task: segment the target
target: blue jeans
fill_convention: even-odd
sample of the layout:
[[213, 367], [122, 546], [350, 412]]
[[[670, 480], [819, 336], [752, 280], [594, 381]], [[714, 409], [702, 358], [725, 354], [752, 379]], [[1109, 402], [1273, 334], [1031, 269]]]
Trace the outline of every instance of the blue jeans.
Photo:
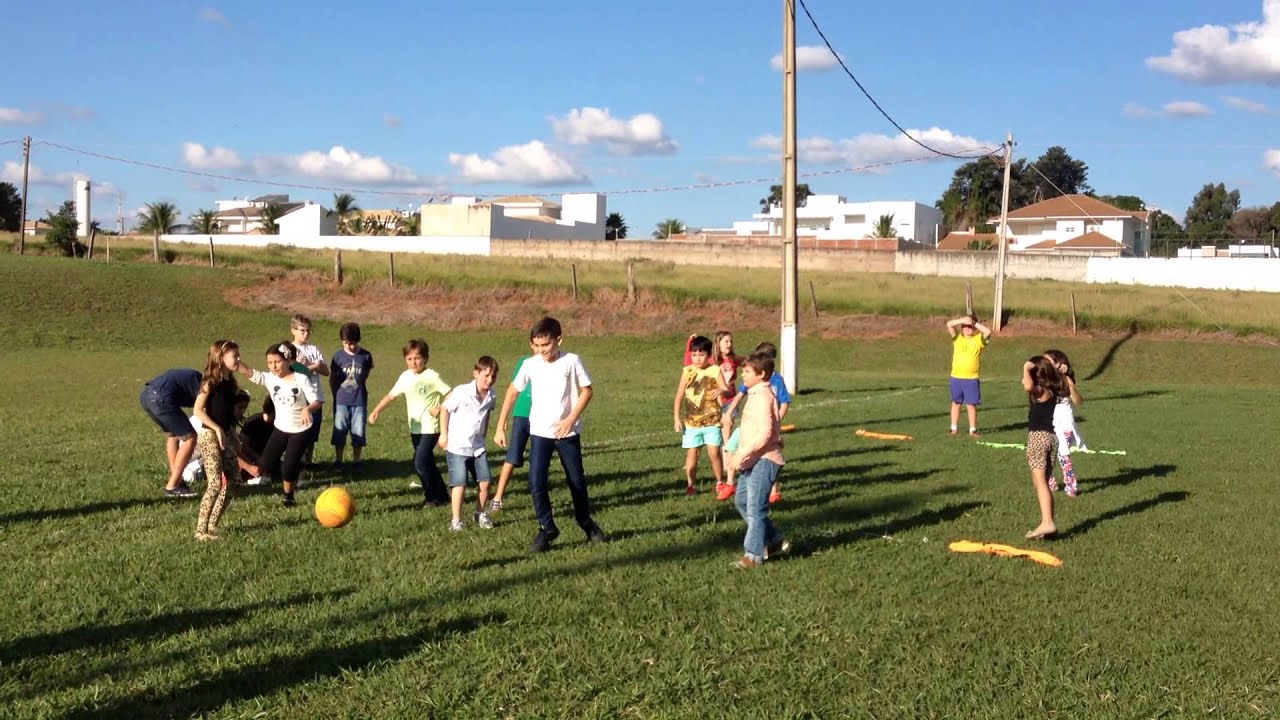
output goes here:
[[536, 436], [530, 437], [529, 464], [529, 483], [533, 506], [540, 527], [545, 530], [556, 529], [548, 487], [550, 459], [553, 449], [558, 455], [570, 489], [576, 522], [585, 531], [589, 532], [596, 526], [590, 515], [590, 503], [587, 488], [587, 483], [582, 463], [580, 436], [559, 439]]
[[769, 515], [770, 510], [768, 499], [773, 484], [779, 475], [780, 466], [767, 459], [760, 459], [749, 469], [744, 471], [738, 476], [735, 503], [737, 509], [748, 525], [744, 541], [744, 554], [757, 561], [763, 561], [765, 546], [782, 542], [783, 535], [773, 523]]
[[344, 405], [336, 404], [334, 408], [334, 425], [331, 436], [331, 444], [336, 447], [345, 447], [348, 434], [350, 434], [352, 447], [366, 447], [366, 407], [362, 405]]
[[439, 433], [421, 434], [411, 433], [411, 438], [414, 449], [414, 468], [421, 482], [425, 500], [432, 501], [448, 501], [448, 493], [441, 474], [435, 461], [433, 452], [439, 440]]

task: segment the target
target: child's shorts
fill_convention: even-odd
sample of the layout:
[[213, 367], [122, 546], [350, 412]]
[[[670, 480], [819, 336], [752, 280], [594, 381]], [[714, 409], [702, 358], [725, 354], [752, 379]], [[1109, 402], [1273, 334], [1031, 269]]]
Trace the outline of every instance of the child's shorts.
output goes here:
[[334, 422], [331, 437], [331, 444], [341, 447], [345, 445], [349, 434], [353, 447], [364, 447], [366, 443], [366, 426], [367, 422], [366, 407], [362, 405], [347, 405], [335, 404], [334, 409]]
[[1031, 431], [1028, 435], [1026, 447], [1026, 455], [1030, 471], [1043, 470], [1047, 475], [1052, 473], [1057, 442], [1055, 434], [1047, 431]]
[[523, 466], [525, 453], [529, 442], [530, 434], [529, 417], [513, 416], [512, 423], [505, 462], [517, 468]]
[[740, 426], [734, 428], [727, 441], [724, 446], [724, 450], [729, 453], [737, 453], [738, 451], [740, 440]]
[[980, 379], [963, 379], [952, 377], [950, 381], [951, 398], [953, 403], [977, 406], [981, 404]]
[[682, 447], [688, 449], [699, 448], [703, 446], [720, 447], [723, 443], [723, 434], [719, 425], [704, 427], [686, 427], [683, 434]]
[[467, 485], [468, 477], [472, 479], [472, 484], [492, 482], [492, 477], [488, 463], [487, 452], [473, 457], [450, 453], [446, 453], [450, 487], [463, 487]]

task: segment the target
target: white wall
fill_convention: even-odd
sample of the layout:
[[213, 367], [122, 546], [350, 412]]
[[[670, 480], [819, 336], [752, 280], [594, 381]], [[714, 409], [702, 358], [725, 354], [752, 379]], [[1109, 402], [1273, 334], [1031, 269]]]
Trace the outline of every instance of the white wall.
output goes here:
[[1089, 283], [1116, 283], [1136, 285], [1273, 292], [1280, 292], [1280, 260], [1270, 259], [1235, 258], [1089, 258], [1086, 278]]
[[383, 252], [437, 254], [489, 255], [491, 246], [489, 236], [436, 236], [432, 237], [416, 236], [358, 236], [318, 235], [287, 237], [276, 235], [232, 235], [220, 234], [211, 236], [205, 235], [164, 235], [160, 238], [165, 242], [207, 245], [212, 237], [216, 250], [218, 246], [237, 247], [265, 247], [269, 245], [277, 245], [310, 249], [335, 249]]
[[[797, 235], [819, 239], [862, 239], [873, 233], [876, 224], [882, 215], [892, 215], [896, 235], [926, 246], [934, 246], [936, 242], [935, 227], [942, 222], [942, 213], [935, 208], [912, 201], [876, 201], [849, 203], [840, 195], [811, 195], [804, 206], [797, 208]], [[772, 235], [782, 235], [782, 209], [774, 205], [769, 212], [756, 214], [753, 221], [734, 223], [734, 228], [739, 234], [748, 235], [762, 222], [766, 223], [765, 232]]]
[[321, 235], [338, 235], [336, 213], [327, 213], [323, 207], [317, 204], [309, 204], [297, 209], [278, 219], [277, 223], [279, 230], [277, 237], [303, 237]]

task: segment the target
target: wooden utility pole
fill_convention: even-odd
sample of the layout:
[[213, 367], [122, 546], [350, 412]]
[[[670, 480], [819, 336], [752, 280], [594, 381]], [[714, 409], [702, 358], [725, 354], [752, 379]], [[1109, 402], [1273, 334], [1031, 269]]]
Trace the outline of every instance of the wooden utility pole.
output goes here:
[[782, 233], [783, 251], [782, 315], [779, 351], [782, 377], [791, 393], [798, 392], [797, 352], [798, 258], [796, 207], [797, 164], [796, 95], [796, 26], [795, 0], [783, 0], [784, 20], [783, 58], [784, 62], [783, 135], [783, 183], [782, 194], [783, 222]]
[[26, 230], [29, 176], [31, 137], [26, 135], [23, 140], [23, 173], [20, 222], [19, 229], [19, 235], [17, 253], [24, 254], [25, 249], [25, 238]]
[[1000, 222], [998, 230], [998, 258], [995, 291], [995, 299], [992, 328], [994, 332], [999, 333], [1002, 329], [1004, 310], [1004, 288], [1006, 272], [1007, 238], [1007, 224], [1010, 186], [1012, 155], [1014, 143], [1012, 133], [1008, 133], [1005, 145], [1003, 187]]

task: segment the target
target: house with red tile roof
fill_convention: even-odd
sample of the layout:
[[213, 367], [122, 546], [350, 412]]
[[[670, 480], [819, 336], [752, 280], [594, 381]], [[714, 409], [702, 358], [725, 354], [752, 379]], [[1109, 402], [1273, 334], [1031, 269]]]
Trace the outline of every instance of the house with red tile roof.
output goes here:
[[[1016, 252], [1063, 254], [1144, 256], [1149, 254], [1150, 243], [1149, 212], [1123, 210], [1093, 197], [1082, 195], [1062, 195], [1009, 212], [1006, 236], [1010, 242], [1010, 250]], [[999, 229], [1000, 217], [989, 220]]]

